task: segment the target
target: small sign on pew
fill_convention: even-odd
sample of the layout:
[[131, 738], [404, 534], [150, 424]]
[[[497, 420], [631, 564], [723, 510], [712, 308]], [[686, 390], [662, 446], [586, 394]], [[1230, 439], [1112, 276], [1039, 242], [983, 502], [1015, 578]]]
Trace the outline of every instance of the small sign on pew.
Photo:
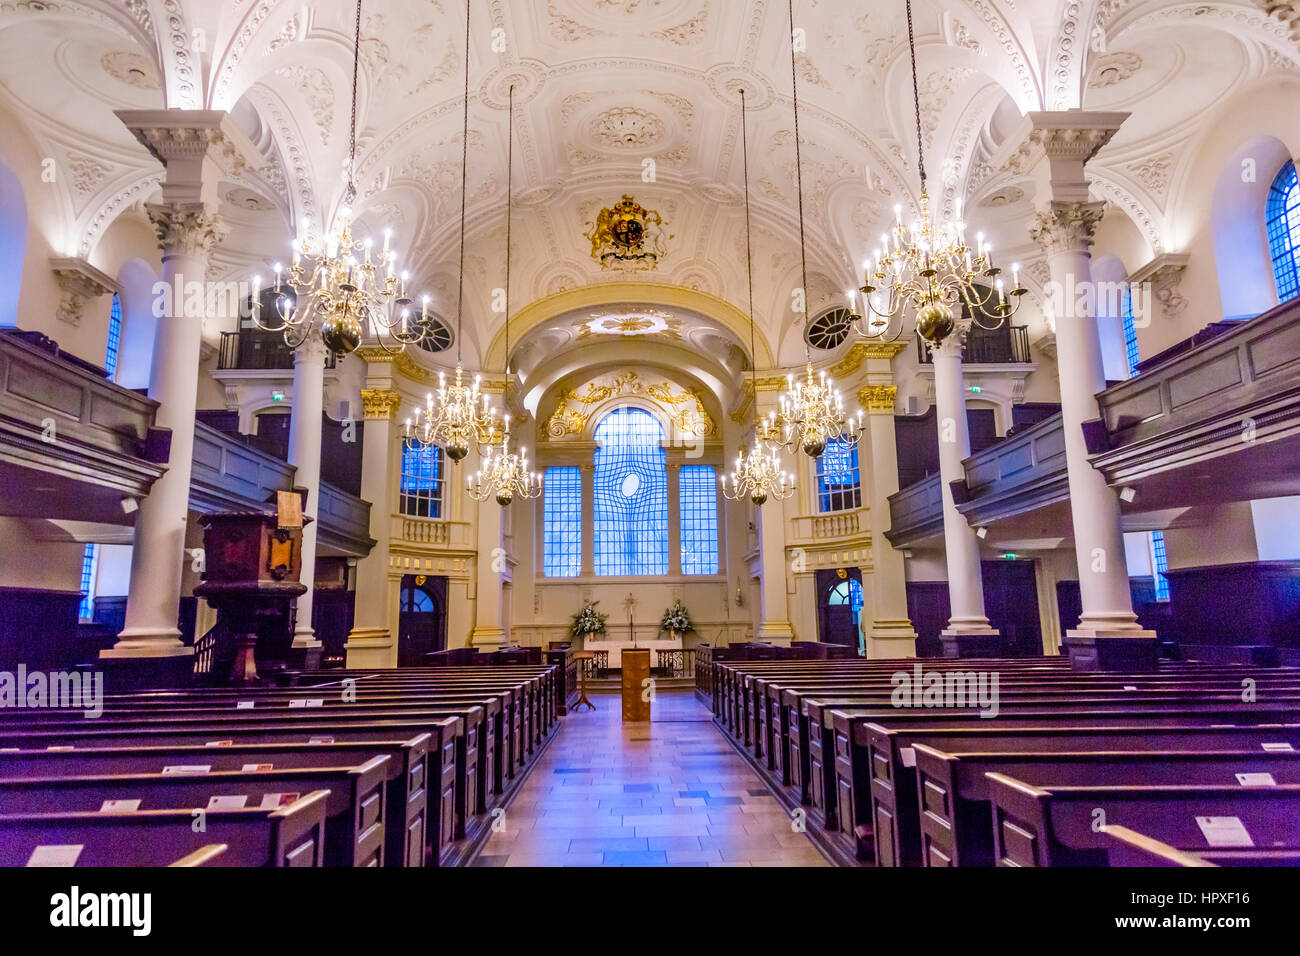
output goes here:
[[248, 700], [246, 701], [237, 701], [236, 706], [236, 710], [255, 709], [255, 701]]
[[323, 699], [300, 699], [291, 700], [289, 703], [289, 708], [297, 708], [316, 707], [323, 706]]
[[899, 749], [899, 754], [904, 767], [915, 767], [916, 763], [915, 749], [910, 747], [904, 747]]
[[135, 812], [140, 809], [141, 799], [109, 799], [102, 802], [99, 813], [126, 813]]
[[1272, 774], [1267, 772], [1244, 772], [1235, 774], [1238, 781], [1241, 786], [1276, 786], [1277, 784]]
[[210, 797], [206, 810], [212, 811], [219, 811], [245, 809], [247, 802], [247, 795], [215, 795]]
[[321, 736], [313, 736], [309, 738], [308, 743], [311, 744], [331, 744], [335, 743], [335, 739], [333, 736], [323, 735]]
[[1235, 816], [1215, 817], [1198, 817], [1196, 821], [1209, 846], [1214, 848], [1251, 847], [1255, 845], [1240, 818]]
[[211, 765], [168, 765], [163, 768], [162, 772], [164, 775], [179, 774], [205, 774], [211, 772]]
[[1290, 742], [1265, 742], [1261, 745], [1264, 752], [1291, 752], [1295, 749]]
[[293, 793], [272, 793], [264, 794], [258, 809], [267, 810], [272, 810], [292, 803], [299, 798], [300, 794], [295, 792]]
[[27, 867], [74, 867], [85, 845], [77, 845], [47, 845], [37, 846], [33, 851], [26, 864]]
[[273, 764], [269, 763], [252, 763], [250, 764], [244, 764], [241, 769], [241, 773], [270, 771], [274, 769]]

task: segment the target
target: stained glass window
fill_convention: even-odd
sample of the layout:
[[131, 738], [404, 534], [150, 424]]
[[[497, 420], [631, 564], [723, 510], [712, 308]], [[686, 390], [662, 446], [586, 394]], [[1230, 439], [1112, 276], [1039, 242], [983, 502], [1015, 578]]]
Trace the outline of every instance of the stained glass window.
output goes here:
[[687, 575], [711, 575], [719, 573], [718, 549], [717, 478], [715, 468], [707, 465], [683, 465], [679, 472], [679, 487], [681, 546], [681, 572]]
[[662, 575], [668, 572], [668, 519], [666, 453], [662, 446], [663, 430], [658, 421], [646, 411], [635, 408], [620, 408], [609, 413], [596, 428], [595, 437], [600, 446], [595, 455], [594, 482], [594, 566], [596, 574], [602, 576]]
[[442, 449], [437, 446], [421, 444], [405, 438], [402, 448], [399, 505], [399, 513], [413, 517], [442, 518], [444, 480], [443, 475]]
[[549, 467], [545, 473], [543, 507], [543, 575], [549, 577], [575, 577], [580, 575], [582, 560], [582, 485], [580, 469], [576, 467]]
[[1271, 185], [1266, 208], [1266, 227], [1279, 301], [1286, 301], [1300, 294], [1300, 207], [1300, 187], [1294, 162], [1289, 161], [1281, 169]]
[[85, 544], [83, 552], [83, 560], [81, 569], [80, 590], [84, 593], [79, 609], [79, 619], [84, 620], [93, 619], [94, 581], [96, 558], [96, 544]]
[[856, 445], [850, 445], [841, 438], [828, 443], [823, 453], [817, 460], [816, 469], [820, 512], [831, 512], [855, 509], [861, 505], [858, 452]]
[[1151, 531], [1151, 547], [1152, 551], [1155, 591], [1156, 598], [1160, 601], [1170, 601], [1170, 592], [1168, 580], [1166, 574], [1168, 570], [1167, 561], [1166, 543], [1162, 531]]

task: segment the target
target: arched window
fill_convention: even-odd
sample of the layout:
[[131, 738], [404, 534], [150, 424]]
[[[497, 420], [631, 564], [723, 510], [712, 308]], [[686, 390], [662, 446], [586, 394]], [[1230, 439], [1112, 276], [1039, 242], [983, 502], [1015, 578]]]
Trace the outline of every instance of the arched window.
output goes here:
[[855, 509], [861, 506], [861, 497], [857, 444], [851, 445], [840, 438], [828, 443], [823, 453], [816, 461], [816, 466], [819, 506], [820, 512], [831, 512]]
[[1266, 226], [1279, 301], [1284, 302], [1300, 294], [1300, 187], [1294, 162], [1289, 160], [1278, 173], [1270, 188], [1266, 211]]
[[856, 612], [863, 604], [863, 593], [861, 584], [855, 579], [849, 578], [832, 587], [827, 601], [828, 605], [838, 605], [849, 604]]
[[405, 439], [402, 446], [399, 505], [400, 514], [416, 517], [442, 518], [444, 481], [443, 479], [442, 448]]
[[1131, 287], [1125, 283], [1122, 299], [1122, 323], [1128, 376], [1132, 377], [1140, 360], [1135, 321], [1132, 305]]
[[661, 446], [664, 431], [657, 420], [646, 411], [630, 407], [613, 410], [596, 426], [595, 437], [600, 446], [594, 456], [594, 570], [600, 576], [665, 575], [668, 571], [668, 517], [666, 453]]

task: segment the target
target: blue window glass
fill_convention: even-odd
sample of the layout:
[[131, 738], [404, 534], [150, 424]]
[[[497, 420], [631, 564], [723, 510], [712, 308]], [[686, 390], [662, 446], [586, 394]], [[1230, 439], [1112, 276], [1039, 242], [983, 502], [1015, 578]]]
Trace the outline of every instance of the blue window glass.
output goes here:
[[428, 518], [442, 518], [444, 483], [441, 448], [405, 439], [403, 443], [400, 480], [399, 511], [403, 515]]
[[1126, 285], [1122, 296], [1122, 316], [1123, 330], [1128, 376], [1132, 377], [1140, 359], [1132, 305], [1131, 288]]
[[545, 473], [543, 488], [543, 575], [549, 577], [575, 577], [580, 575], [582, 560], [582, 483], [580, 469], [576, 467], [549, 467]]
[[850, 578], [834, 586], [829, 595], [827, 604], [832, 605], [850, 604], [855, 611], [861, 608], [863, 604], [863, 593], [861, 584], [856, 580]]
[[718, 573], [717, 477], [714, 467], [706, 465], [681, 466], [679, 473], [679, 487], [681, 546], [681, 572], [687, 575], [713, 575]]
[[93, 618], [94, 584], [94, 576], [96, 560], [96, 544], [86, 544], [83, 551], [83, 557], [79, 590], [84, 593], [79, 609], [79, 618], [83, 620], [89, 620]]
[[1170, 591], [1166, 572], [1168, 571], [1166, 545], [1162, 531], [1152, 531], [1151, 536], [1151, 547], [1153, 556], [1155, 593], [1157, 601], [1170, 601]]
[[817, 460], [816, 466], [819, 506], [820, 512], [830, 512], [854, 509], [860, 507], [861, 499], [858, 452], [855, 444], [849, 444], [841, 438], [828, 443], [823, 453]]
[[110, 380], [114, 379], [118, 361], [122, 320], [122, 314], [120, 297], [115, 293], [112, 300], [105, 361], [104, 365]]
[[662, 447], [663, 431], [658, 421], [646, 411], [634, 408], [619, 408], [607, 415], [596, 428], [595, 437], [600, 446], [595, 455], [594, 482], [594, 573], [603, 576], [662, 575], [668, 572], [668, 521], [666, 453]]
[[1279, 301], [1286, 301], [1300, 294], [1300, 187], [1294, 162], [1288, 161], [1279, 172], [1271, 185], [1266, 208], [1266, 227]]

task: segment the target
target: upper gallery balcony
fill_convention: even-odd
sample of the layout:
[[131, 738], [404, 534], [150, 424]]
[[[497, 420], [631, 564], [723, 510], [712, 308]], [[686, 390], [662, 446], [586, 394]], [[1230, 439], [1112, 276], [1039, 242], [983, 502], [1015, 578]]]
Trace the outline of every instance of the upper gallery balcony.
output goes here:
[[0, 332], [0, 488], [0, 514], [126, 526], [134, 522], [132, 502], [146, 496], [154, 481], [166, 471], [171, 432], [153, 427], [158, 403], [109, 381], [105, 371], [60, 350], [55, 342], [38, 333], [9, 329]]

